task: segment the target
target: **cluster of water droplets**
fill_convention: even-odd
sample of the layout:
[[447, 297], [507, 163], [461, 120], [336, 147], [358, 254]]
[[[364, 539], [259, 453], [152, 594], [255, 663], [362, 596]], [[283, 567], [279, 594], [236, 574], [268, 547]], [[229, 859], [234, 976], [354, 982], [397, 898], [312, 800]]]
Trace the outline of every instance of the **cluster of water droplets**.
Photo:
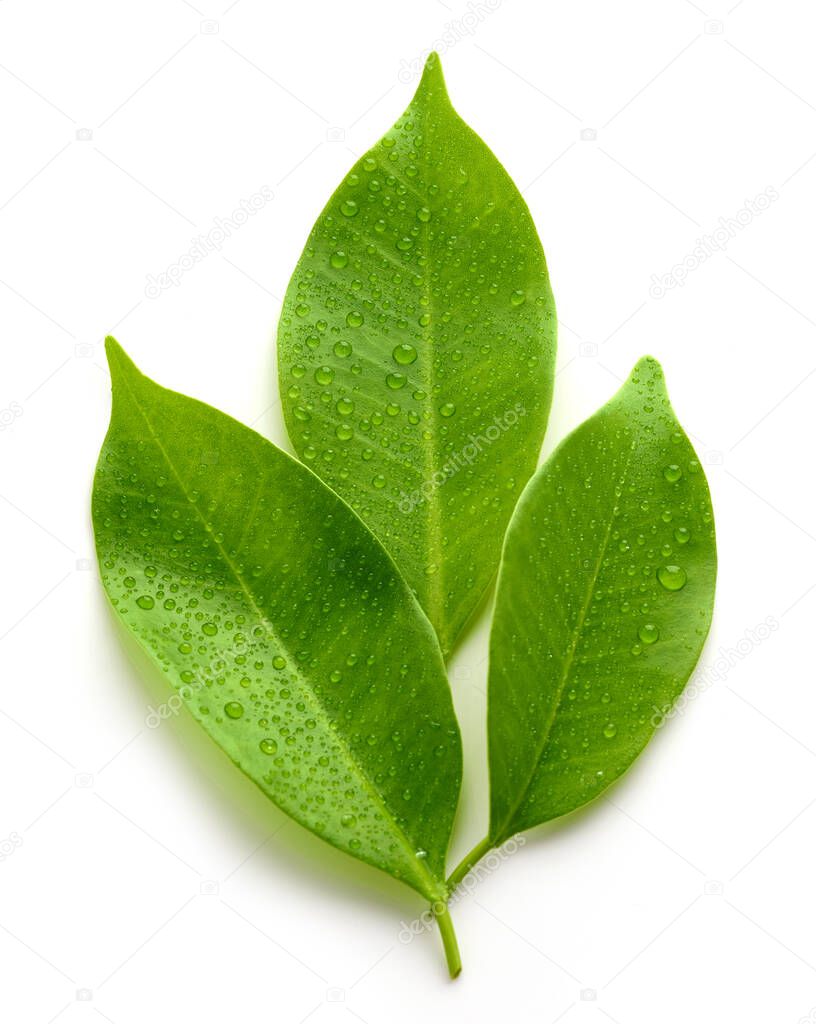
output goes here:
[[[392, 627], [405, 593], [382, 553], [353, 541], [360, 528], [346, 511], [338, 530], [336, 501], [280, 454], [276, 488], [248, 487], [254, 473], [200, 461], [184, 494], [152, 444], [107, 442], [95, 486], [95, 520], [104, 583], [114, 607], [159, 664], [193, 713], [234, 761], [291, 814], [322, 835], [375, 863], [405, 860], [405, 841], [395, 834], [388, 814], [411, 834], [422, 811], [428, 777], [458, 745], [457, 732], [436, 711], [428, 671], [410, 625], [401, 633]], [[321, 500], [325, 505], [323, 521], [297, 523], [296, 508], [307, 507], [319, 518]], [[405, 713], [413, 715], [409, 736], [402, 725]], [[385, 795], [384, 802], [374, 797], [371, 783]], [[410, 863], [395, 871], [410, 875]]]
[[[709, 626], [704, 594], [713, 587], [713, 572], [706, 569], [713, 544], [713, 524], [708, 493], [698, 460], [672, 415], [657, 368], [648, 363], [633, 375], [629, 388], [635, 388], [641, 402], [618, 417], [620, 426], [610, 439], [608, 423], [601, 429], [584, 427], [582, 447], [566, 447], [543, 492], [552, 498], [536, 521], [543, 530], [538, 560], [553, 546], [586, 554], [548, 580], [548, 593], [569, 609], [569, 628], [577, 638], [573, 651], [540, 650], [535, 653], [548, 674], [558, 675], [569, 662], [565, 689], [531, 801], [545, 801], [558, 814], [559, 800], [568, 801], [577, 781], [590, 796], [607, 785], [630, 763], [625, 752], [643, 745], [679, 693], [685, 663], [691, 671]], [[538, 721], [546, 715], [546, 707], [536, 700], [527, 711]], [[543, 601], [543, 617], [552, 616], [552, 601]], [[576, 481], [581, 485], [583, 500], [575, 500]], [[609, 755], [618, 744], [621, 758]], [[563, 566], [562, 552], [552, 559]], [[541, 635], [552, 635], [545, 624]]]
[[[455, 543], [467, 518], [483, 526], [508, 515], [524, 479], [517, 452], [526, 452], [522, 438], [504, 433], [483, 445], [478, 460], [457, 459], [470, 435], [484, 438], [485, 431], [520, 399], [532, 430], [549, 400], [542, 379], [541, 327], [554, 317], [535, 230], [520, 197], [510, 195], [500, 207], [490, 196], [489, 165], [474, 180], [464, 159], [447, 155], [478, 144], [457, 124], [435, 124], [423, 111], [409, 109], [404, 118], [353, 168], [313, 229], [287, 294], [279, 335], [280, 371], [292, 436], [301, 457], [376, 527], [401, 564], [410, 569], [416, 558], [418, 535], [430, 501], [444, 505], [442, 547]], [[484, 584], [470, 576], [477, 568], [463, 564], [457, 574], [459, 583]], [[385, 501], [402, 510], [396, 519], [381, 512]], [[456, 135], [451, 150], [435, 140]], [[458, 483], [443, 490], [441, 484], [455, 476]]]

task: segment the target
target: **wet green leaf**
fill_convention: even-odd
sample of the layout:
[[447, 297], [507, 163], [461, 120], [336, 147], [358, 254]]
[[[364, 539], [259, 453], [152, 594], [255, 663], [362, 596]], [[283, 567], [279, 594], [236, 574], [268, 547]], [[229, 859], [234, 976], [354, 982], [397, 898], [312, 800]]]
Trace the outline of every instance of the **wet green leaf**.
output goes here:
[[503, 553], [491, 639], [488, 713], [492, 843], [573, 810], [596, 797], [633, 763], [680, 694], [699, 657], [711, 621], [716, 573], [716, 550], [711, 502], [704, 472], [671, 408], [658, 362], [645, 357], [611, 401], [567, 438], [529, 483], [510, 524]]
[[552, 396], [556, 319], [544, 254], [527, 206], [505, 170], [478, 136], [457, 116], [448, 98], [438, 57], [431, 55], [413, 101], [391, 130], [355, 164], [316, 222], [287, 291], [278, 332], [279, 381], [287, 426], [297, 454], [357, 511], [390, 552], [430, 617], [446, 654], [494, 576], [500, 554], [501, 538], [520, 492], [535, 468]]
[[184, 700], [190, 712], [228, 756], [287, 814], [338, 848], [393, 875], [431, 900], [444, 900], [444, 861], [460, 785], [460, 740], [439, 648], [432, 628], [384, 550], [354, 514], [308, 470], [256, 434], [215, 409], [160, 387], [141, 374], [112, 338], [106, 344], [113, 382], [113, 411], [93, 486], [93, 519], [103, 583], [116, 612]]

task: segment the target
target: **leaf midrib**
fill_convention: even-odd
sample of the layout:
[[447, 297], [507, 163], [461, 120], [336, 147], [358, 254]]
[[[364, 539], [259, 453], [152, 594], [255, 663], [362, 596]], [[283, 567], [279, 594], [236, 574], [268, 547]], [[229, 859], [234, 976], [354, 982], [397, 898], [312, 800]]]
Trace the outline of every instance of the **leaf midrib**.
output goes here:
[[[561, 677], [557, 687], [557, 696], [551, 713], [547, 722], [526, 782], [504, 819], [501, 828], [491, 828], [491, 837], [496, 843], [505, 836], [507, 827], [513, 820], [529, 792], [548, 744], [553, 725], [560, 709], [565, 688], [570, 675], [588, 611], [594, 594], [608, 547], [620, 502], [615, 496], [606, 530], [601, 544], [593, 573], [587, 588], [587, 594], [576, 621]], [[616, 482], [622, 494], [634, 447], [630, 445], [622, 472]]]
[[[315, 713], [323, 722], [328, 732], [335, 737], [350, 766], [359, 777], [375, 804], [379, 806], [393, 826], [396, 835], [407, 856], [407, 861], [422, 886], [444, 898], [444, 891], [440, 892], [439, 882], [423, 864], [416, 864], [416, 847], [395, 820], [392, 813], [341, 734], [328, 728], [329, 722], [328, 716], [321, 702], [301, 673], [293, 669]], [[278, 645], [288, 654], [287, 662], [294, 667], [297, 663], [285, 643], [279, 638], [272, 624], [250, 590], [221, 542], [213, 537], [215, 545], [238, 586], [245, 596], [250, 606]], [[186, 486], [173, 461], [166, 450], [126, 376], [122, 373], [120, 377], [144, 422], [155, 444], [199, 520], [206, 530], [207, 523], [196, 503], [191, 500]]]

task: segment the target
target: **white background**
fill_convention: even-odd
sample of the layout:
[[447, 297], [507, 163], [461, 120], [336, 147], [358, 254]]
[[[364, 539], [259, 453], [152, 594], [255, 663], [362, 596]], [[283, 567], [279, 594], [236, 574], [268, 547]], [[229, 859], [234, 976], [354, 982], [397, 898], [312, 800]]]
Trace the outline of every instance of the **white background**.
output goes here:
[[[812, 446], [816, 376], [813, 228], [816, 142], [815, 18], [810, 5], [789, 0], [511, 0], [467, 7], [459, 0], [267, 4], [262, 0], [4, 1], [0, 5], [0, 519], [3, 584], [0, 594], [2, 800], [0, 882], [1, 1017], [18, 1024], [168, 1021], [385, 1022], [518, 1019], [554, 1024], [731, 1021], [783, 1024], [816, 1018], [815, 876], [816, 742], [813, 656], [816, 550]], [[285, 446], [274, 372], [274, 334], [282, 293], [312, 222], [347, 168], [399, 115], [415, 88], [414, 66], [452, 22], [461, 41], [439, 43], [453, 103], [497, 153], [529, 201], [547, 252], [561, 320], [556, 397], [546, 450], [608, 397], [644, 352], [663, 361], [676, 409], [693, 437], [713, 488], [721, 559], [715, 625], [690, 699], [621, 784], [582, 814], [529, 835], [525, 847], [453, 908], [465, 967], [455, 985], [447, 980], [436, 933], [400, 942], [400, 925], [424, 909], [408, 889], [326, 847], [283, 817], [180, 715], [151, 730], [146, 706], [166, 700], [166, 688], [124, 652], [96, 578], [88, 511], [92, 469], [108, 422], [109, 382], [100, 340], [112, 331], [149, 375], [227, 411]], [[452, 661], [451, 677], [466, 742], [466, 778], [450, 863], [482, 836], [486, 821], [484, 730], [487, 612]], [[145, 286], [264, 185], [276, 197], [157, 299], [146, 297]], [[700, 262], [691, 255], [698, 239], [741, 215], [723, 250]], [[653, 283], [687, 258], [685, 283], [657, 298]], [[767, 188], [778, 195], [763, 213], [739, 214]]]

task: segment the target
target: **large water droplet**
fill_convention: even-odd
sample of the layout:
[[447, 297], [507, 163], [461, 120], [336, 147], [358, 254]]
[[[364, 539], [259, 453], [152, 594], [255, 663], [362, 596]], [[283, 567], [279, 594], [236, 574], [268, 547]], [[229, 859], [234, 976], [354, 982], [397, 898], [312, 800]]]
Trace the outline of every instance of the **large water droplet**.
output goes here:
[[346, 358], [350, 356], [352, 352], [352, 345], [346, 340], [338, 340], [333, 347], [334, 354], [340, 358]]
[[404, 343], [397, 346], [393, 349], [392, 356], [397, 363], [404, 366], [413, 364], [417, 358], [417, 352], [413, 345]]
[[669, 591], [679, 591], [685, 586], [687, 579], [686, 572], [680, 567], [676, 565], [667, 565], [660, 567], [657, 571], [657, 576], [658, 580], [665, 589]]

